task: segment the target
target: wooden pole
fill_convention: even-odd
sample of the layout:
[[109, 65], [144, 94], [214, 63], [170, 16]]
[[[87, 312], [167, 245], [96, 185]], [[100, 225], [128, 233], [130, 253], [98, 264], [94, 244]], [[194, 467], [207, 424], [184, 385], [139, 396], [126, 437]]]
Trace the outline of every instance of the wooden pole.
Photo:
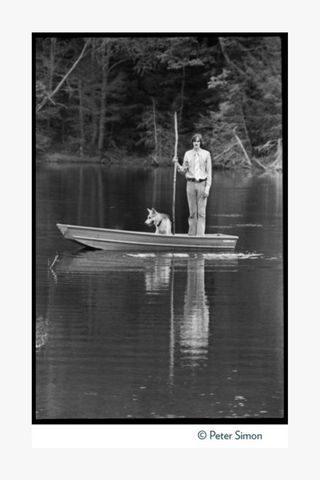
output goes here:
[[157, 160], [158, 150], [157, 132], [156, 117], [156, 113], [155, 102], [154, 97], [151, 97], [153, 106], [153, 111], [154, 129], [155, 147], [155, 152], [154, 159], [157, 164], [159, 164]]
[[[172, 214], [173, 236], [175, 233], [175, 207], [176, 187], [176, 179], [177, 167], [175, 162], [174, 164], [173, 187], [173, 197], [172, 210]], [[177, 113], [176, 111], [174, 115], [175, 133], [175, 143], [174, 156], [177, 157], [178, 137]]]

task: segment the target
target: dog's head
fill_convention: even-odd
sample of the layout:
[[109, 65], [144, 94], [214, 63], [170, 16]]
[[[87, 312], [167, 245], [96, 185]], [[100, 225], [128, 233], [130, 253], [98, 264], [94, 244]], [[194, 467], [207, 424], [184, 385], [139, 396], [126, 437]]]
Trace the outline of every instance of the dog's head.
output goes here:
[[150, 209], [147, 208], [148, 212], [148, 216], [145, 222], [145, 224], [146, 224], [151, 227], [155, 222], [157, 218], [158, 213], [154, 208]]

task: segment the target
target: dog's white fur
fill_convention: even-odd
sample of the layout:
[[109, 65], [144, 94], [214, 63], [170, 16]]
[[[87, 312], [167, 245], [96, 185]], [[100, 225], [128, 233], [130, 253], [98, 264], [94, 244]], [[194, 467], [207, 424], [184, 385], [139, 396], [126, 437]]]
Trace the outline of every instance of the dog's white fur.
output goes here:
[[157, 212], [154, 208], [150, 209], [147, 208], [148, 212], [148, 216], [146, 221], [145, 222], [150, 228], [153, 224], [156, 228], [156, 229], [155, 233], [157, 234], [172, 235], [171, 226], [171, 221], [168, 215], [160, 213]]

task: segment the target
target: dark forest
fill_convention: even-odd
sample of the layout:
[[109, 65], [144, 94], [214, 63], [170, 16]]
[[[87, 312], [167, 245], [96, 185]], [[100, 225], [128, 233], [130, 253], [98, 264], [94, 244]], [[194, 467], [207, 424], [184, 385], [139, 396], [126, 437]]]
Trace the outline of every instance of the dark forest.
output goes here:
[[283, 71], [287, 37], [282, 35], [222, 36], [215, 35], [189, 36], [142, 35], [78, 36], [33, 34], [35, 102], [35, 147], [37, 161], [86, 161], [110, 163], [124, 162], [128, 164], [171, 165], [175, 140], [174, 113], [177, 112], [179, 137], [179, 159], [189, 147], [191, 137], [196, 131], [203, 135], [206, 149], [210, 150], [214, 168], [235, 168], [282, 169], [283, 105]]

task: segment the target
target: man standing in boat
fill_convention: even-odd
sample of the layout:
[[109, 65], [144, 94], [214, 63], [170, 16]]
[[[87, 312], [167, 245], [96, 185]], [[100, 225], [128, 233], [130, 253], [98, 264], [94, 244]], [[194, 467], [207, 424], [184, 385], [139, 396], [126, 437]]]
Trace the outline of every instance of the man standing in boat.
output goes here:
[[206, 207], [212, 181], [212, 165], [210, 152], [202, 148], [204, 145], [201, 134], [194, 134], [191, 140], [192, 150], [188, 150], [185, 154], [182, 166], [178, 162], [176, 155], [173, 160], [179, 173], [184, 174], [187, 181], [186, 191], [189, 208], [189, 228], [188, 235], [204, 236], [205, 231]]

